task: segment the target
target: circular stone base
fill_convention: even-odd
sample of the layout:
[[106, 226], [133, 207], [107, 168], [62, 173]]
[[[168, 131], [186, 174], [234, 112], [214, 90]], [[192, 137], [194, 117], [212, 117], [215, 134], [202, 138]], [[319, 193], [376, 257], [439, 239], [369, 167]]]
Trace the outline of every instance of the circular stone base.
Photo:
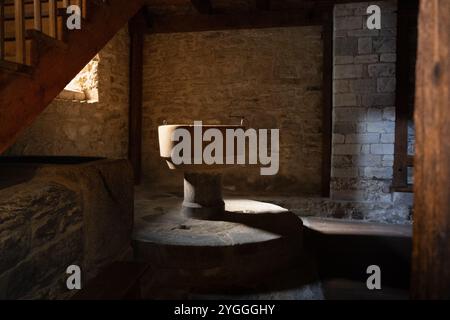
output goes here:
[[140, 261], [150, 261], [154, 270], [170, 271], [169, 281], [182, 282], [189, 286], [205, 288], [229, 288], [249, 285], [274, 272], [292, 266], [298, 259], [302, 252], [302, 223], [299, 218], [285, 209], [272, 204], [248, 200], [225, 200], [226, 212], [216, 221], [212, 221], [191, 219], [180, 214], [181, 205], [175, 203], [173, 198], [139, 202], [136, 207], [137, 215], [133, 238], [136, 259]]

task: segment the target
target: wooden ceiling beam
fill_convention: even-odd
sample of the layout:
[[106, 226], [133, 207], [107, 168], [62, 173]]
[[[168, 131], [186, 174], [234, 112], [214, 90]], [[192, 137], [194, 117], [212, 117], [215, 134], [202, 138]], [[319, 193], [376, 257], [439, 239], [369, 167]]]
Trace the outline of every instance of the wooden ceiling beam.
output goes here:
[[211, 0], [191, 0], [192, 5], [193, 5], [200, 14], [212, 14], [213, 10], [211, 2]]
[[255, 0], [255, 3], [257, 10], [270, 10], [271, 6], [271, 0]]
[[322, 12], [317, 10], [302, 10], [294, 11], [282, 11], [278, 12], [270, 11], [264, 11], [252, 13], [226, 14], [200, 15], [168, 16], [153, 16], [151, 22], [151, 27], [146, 31], [149, 33], [164, 33], [187, 32], [194, 32], [220, 30], [245, 29], [250, 29], [314, 25], [321, 25], [323, 20]]

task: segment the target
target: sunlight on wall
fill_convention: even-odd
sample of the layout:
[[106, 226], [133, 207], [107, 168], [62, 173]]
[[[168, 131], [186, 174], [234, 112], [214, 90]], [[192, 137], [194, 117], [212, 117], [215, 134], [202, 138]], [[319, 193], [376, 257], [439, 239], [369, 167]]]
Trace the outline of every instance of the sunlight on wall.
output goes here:
[[96, 55], [80, 72], [65, 88], [63, 92], [59, 96], [60, 99], [71, 100], [84, 100], [88, 102], [98, 102], [98, 65], [100, 60], [99, 55]]

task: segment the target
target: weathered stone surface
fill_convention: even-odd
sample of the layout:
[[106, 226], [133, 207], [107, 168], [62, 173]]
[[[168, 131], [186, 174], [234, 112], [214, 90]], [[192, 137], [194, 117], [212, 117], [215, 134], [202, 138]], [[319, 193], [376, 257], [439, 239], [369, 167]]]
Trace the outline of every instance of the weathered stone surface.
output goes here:
[[322, 50], [321, 27], [306, 27], [276, 28], [148, 35], [145, 39], [144, 53], [143, 154], [143, 170], [144, 180], [162, 186], [176, 188], [182, 186], [183, 176], [169, 171], [158, 153], [157, 126], [167, 120], [168, 124], [179, 123], [191, 123], [195, 120], [202, 120], [206, 124], [239, 124], [241, 117], [245, 117], [250, 128], [280, 128], [280, 172], [274, 177], [262, 177], [257, 169], [245, 168], [228, 169], [224, 176], [224, 187], [247, 192], [311, 193], [319, 195], [321, 186], [322, 133]]
[[[335, 6], [335, 28], [334, 91], [333, 134], [337, 136], [332, 145], [333, 159], [332, 163], [334, 174], [331, 185], [331, 192], [334, 200], [371, 201], [381, 201], [392, 202], [392, 195], [388, 192], [392, 176], [395, 123], [395, 106], [396, 15], [397, 5], [395, 1], [379, 1], [375, 3], [359, 3], [339, 4]], [[365, 23], [367, 18], [366, 8], [371, 4], [380, 5], [382, 12], [382, 30], [368, 30]], [[351, 59], [345, 55], [340, 55], [345, 49], [345, 45], [354, 43], [358, 41], [358, 52], [353, 54]], [[358, 27], [354, 24], [358, 18], [362, 18], [362, 25]], [[352, 213], [344, 213], [343, 217], [352, 217]], [[352, 177], [345, 177], [346, 172]], [[377, 212], [373, 217], [379, 217]], [[346, 135], [343, 142], [342, 135]], [[343, 20], [348, 19], [347, 24]]]
[[368, 70], [369, 76], [374, 77], [391, 77], [395, 76], [395, 64], [391, 63], [382, 63], [378, 64], [372, 64], [368, 66]]
[[368, 54], [372, 53], [372, 38], [368, 37], [363, 37], [358, 39], [358, 54]]
[[346, 16], [348, 17], [339, 17], [335, 18], [335, 30], [350, 30], [361, 29], [363, 24], [363, 22], [362, 17], [357, 16], [351, 17]]
[[348, 79], [361, 78], [363, 74], [363, 70], [362, 65], [335, 65], [334, 70], [334, 79]]
[[1, 171], [12, 171], [19, 175], [28, 167], [35, 167], [33, 176], [23, 183], [0, 189], [0, 298], [9, 299], [26, 298], [63, 298], [71, 295], [65, 286], [66, 268], [71, 264], [78, 264], [82, 269], [82, 277], [86, 280], [95, 275], [99, 268], [116, 259], [130, 247], [130, 238], [133, 221], [133, 181], [131, 167], [127, 160], [102, 160], [79, 164], [53, 165], [33, 163], [29, 164], [2, 164]]

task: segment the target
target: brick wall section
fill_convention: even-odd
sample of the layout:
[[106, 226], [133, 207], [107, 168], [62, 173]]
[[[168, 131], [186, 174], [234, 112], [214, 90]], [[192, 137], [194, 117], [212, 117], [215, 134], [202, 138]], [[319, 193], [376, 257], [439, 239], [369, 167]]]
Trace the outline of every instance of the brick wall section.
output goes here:
[[280, 169], [278, 175], [262, 177], [258, 169], [240, 168], [227, 170], [224, 175], [224, 188], [238, 191], [242, 194], [263, 192], [293, 194], [320, 194], [322, 146], [322, 50], [321, 27], [294, 27], [283, 28], [220, 31], [150, 35], [146, 37], [144, 50], [143, 173], [146, 180], [159, 185], [182, 188], [182, 172], [170, 171], [158, 152], [157, 128], [165, 119], [169, 124], [182, 123], [191, 123], [195, 120], [201, 120], [207, 124], [239, 124], [241, 115], [246, 118], [251, 128], [280, 128]]
[[23, 132], [16, 142], [4, 155], [65, 155], [98, 156], [113, 158], [126, 158], [128, 142], [128, 107], [129, 37], [126, 27], [116, 34], [112, 40], [100, 51], [98, 57], [99, 61], [97, 73], [98, 87], [98, 102], [92, 103], [81, 101], [54, 100], [44, 111], [32, 125]]
[[[396, 14], [396, 3], [392, 1], [380, 2], [343, 4], [335, 6], [334, 43], [334, 91], [333, 114], [332, 181], [331, 188], [333, 200], [379, 201], [386, 202], [393, 201], [389, 189], [393, 172], [393, 162], [395, 122]], [[378, 4], [381, 9], [381, 30], [368, 30], [366, 24], [367, 17], [366, 10], [370, 4]]]

